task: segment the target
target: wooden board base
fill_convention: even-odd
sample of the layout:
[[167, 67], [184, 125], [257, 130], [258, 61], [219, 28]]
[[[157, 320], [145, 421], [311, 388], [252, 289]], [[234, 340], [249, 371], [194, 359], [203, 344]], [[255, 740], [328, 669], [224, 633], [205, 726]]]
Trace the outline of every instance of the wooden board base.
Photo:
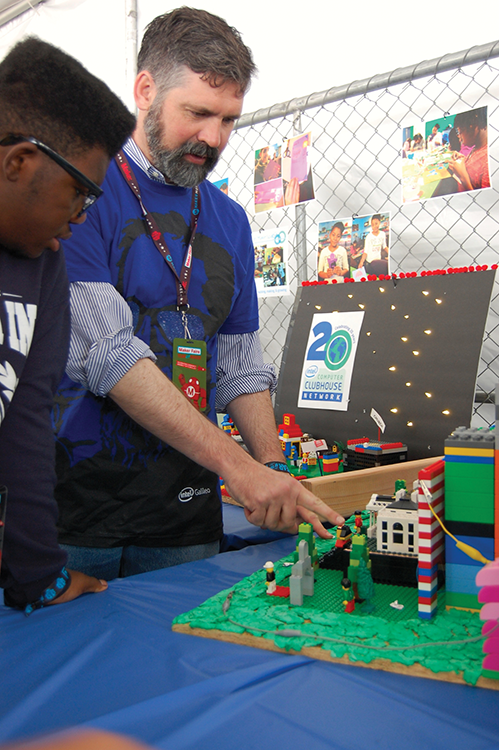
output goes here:
[[[419, 664], [415, 664], [410, 666], [380, 658], [368, 663], [352, 661], [346, 656], [340, 658], [332, 657], [329, 652], [319, 647], [305, 647], [299, 651], [281, 649], [270, 640], [265, 638], [253, 636], [248, 633], [236, 633], [217, 630], [206, 630], [202, 628], [192, 628], [186, 624], [176, 624], [171, 627], [173, 631], [185, 634], [223, 641], [286, 654], [301, 655], [320, 660], [349, 665], [397, 673], [405, 675], [471, 686], [463, 680], [462, 676], [458, 675], [453, 672], [443, 672], [435, 673]], [[477, 687], [495, 690], [499, 690], [499, 680], [481, 677], [477, 681]]]

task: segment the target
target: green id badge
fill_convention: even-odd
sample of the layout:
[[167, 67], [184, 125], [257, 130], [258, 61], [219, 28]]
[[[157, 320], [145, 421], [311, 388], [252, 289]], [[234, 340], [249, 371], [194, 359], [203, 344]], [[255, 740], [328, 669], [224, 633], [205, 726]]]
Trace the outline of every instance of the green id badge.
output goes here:
[[173, 342], [173, 366], [172, 379], [175, 386], [188, 398], [198, 411], [206, 411], [206, 367], [207, 363], [206, 342], [196, 340], [175, 338]]

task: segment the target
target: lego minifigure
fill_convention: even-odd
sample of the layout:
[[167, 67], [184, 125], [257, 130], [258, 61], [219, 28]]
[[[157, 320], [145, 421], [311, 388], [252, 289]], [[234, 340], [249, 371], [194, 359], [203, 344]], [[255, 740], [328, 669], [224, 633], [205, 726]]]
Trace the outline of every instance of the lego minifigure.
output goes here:
[[335, 547], [340, 548], [345, 547], [351, 538], [352, 534], [350, 527], [345, 524], [336, 526], [336, 538]]
[[351, 613], [354, 611], [355, 607], [354, 593], [351, 584], [350, 580], [347, 578], [343, 578], [341, 582], [344, 597], [343, 604], [345, 607], [345, 613]]
[[272, 561], [267, 561], [263, 567], [266, 571], [266, 580], [267, 594], [269, 595], [273, 594], [276, 590], [276, 583], [275, 576], [274, 565]]
[[363, 524], [361, 512], [360, 510], [356, 510], [354, 513], [355, 517], [355, 533], [358, 534], [362, 533], [362, 530]]

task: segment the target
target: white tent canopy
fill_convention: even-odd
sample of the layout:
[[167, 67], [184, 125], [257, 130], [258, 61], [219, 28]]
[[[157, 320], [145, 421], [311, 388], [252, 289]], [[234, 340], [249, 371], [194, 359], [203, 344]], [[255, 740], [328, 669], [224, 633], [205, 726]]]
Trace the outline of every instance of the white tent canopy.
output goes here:
[[[148, 22], [157, 15], [183, 4], [204, 8], [223, 17], [242, 33], [244, 41], [253, 51], [260, 74], [246, 97], [244, 111], [248, 112], [280, 102], [395, 69], [492, 41], [499, 16], [499, 5], [496, 0], [484, 0], [480, 10], [487, 23], [470, 25], [463, 21], [469, 16], [469, 2], [455, 0], [449, 13], [459, 22], [453, 24], [452, 34], [437, 33], [427, 12], [411, 12], [401, 7], [399, 0], [386, 0], [381, 4], [359, 0], [353, 13], [351, 4], [312, 0], [306, 5], [295, 0], [253, 0], [250, 12], [247, 5], [229, 0], [191, 0], [173, 1], [156, 0], [0, 0], [0, 59], [23, 35], [34, 34], [66, 50], [107, 83], [131, 108], [136, 44]], [[442, 30], [447, 27], [449, 16], [442, 14]]]
[[0, 0], [0, 26], [15, 18], [28, 10], [32, 9], [37, 5], [38, 5], [45, 0]]

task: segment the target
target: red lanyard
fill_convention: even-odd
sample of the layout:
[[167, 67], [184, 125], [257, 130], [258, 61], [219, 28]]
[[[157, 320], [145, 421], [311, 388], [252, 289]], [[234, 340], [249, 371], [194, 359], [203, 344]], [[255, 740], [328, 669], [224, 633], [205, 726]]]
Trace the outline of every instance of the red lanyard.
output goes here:
[[122, 149], [116, 156], [115, 159], [121, 172], [130, 188], [139, 201], [149, 234], [155, 245], [174, 274], [177, 281], [177, 307], [178, 311], [184, 311], [189, 307], [188, 300], [188, 289], [190, 281], [192, 268], [192, 249], [196, 233], [201, 201], [198, 186], [192, 190], [191, 211], [191, 232], [186, 253], [179, 275], [176, 269], [162, 233], [152, 215], [145, 207], [143, 203], [137, 181], [129, 163]]

